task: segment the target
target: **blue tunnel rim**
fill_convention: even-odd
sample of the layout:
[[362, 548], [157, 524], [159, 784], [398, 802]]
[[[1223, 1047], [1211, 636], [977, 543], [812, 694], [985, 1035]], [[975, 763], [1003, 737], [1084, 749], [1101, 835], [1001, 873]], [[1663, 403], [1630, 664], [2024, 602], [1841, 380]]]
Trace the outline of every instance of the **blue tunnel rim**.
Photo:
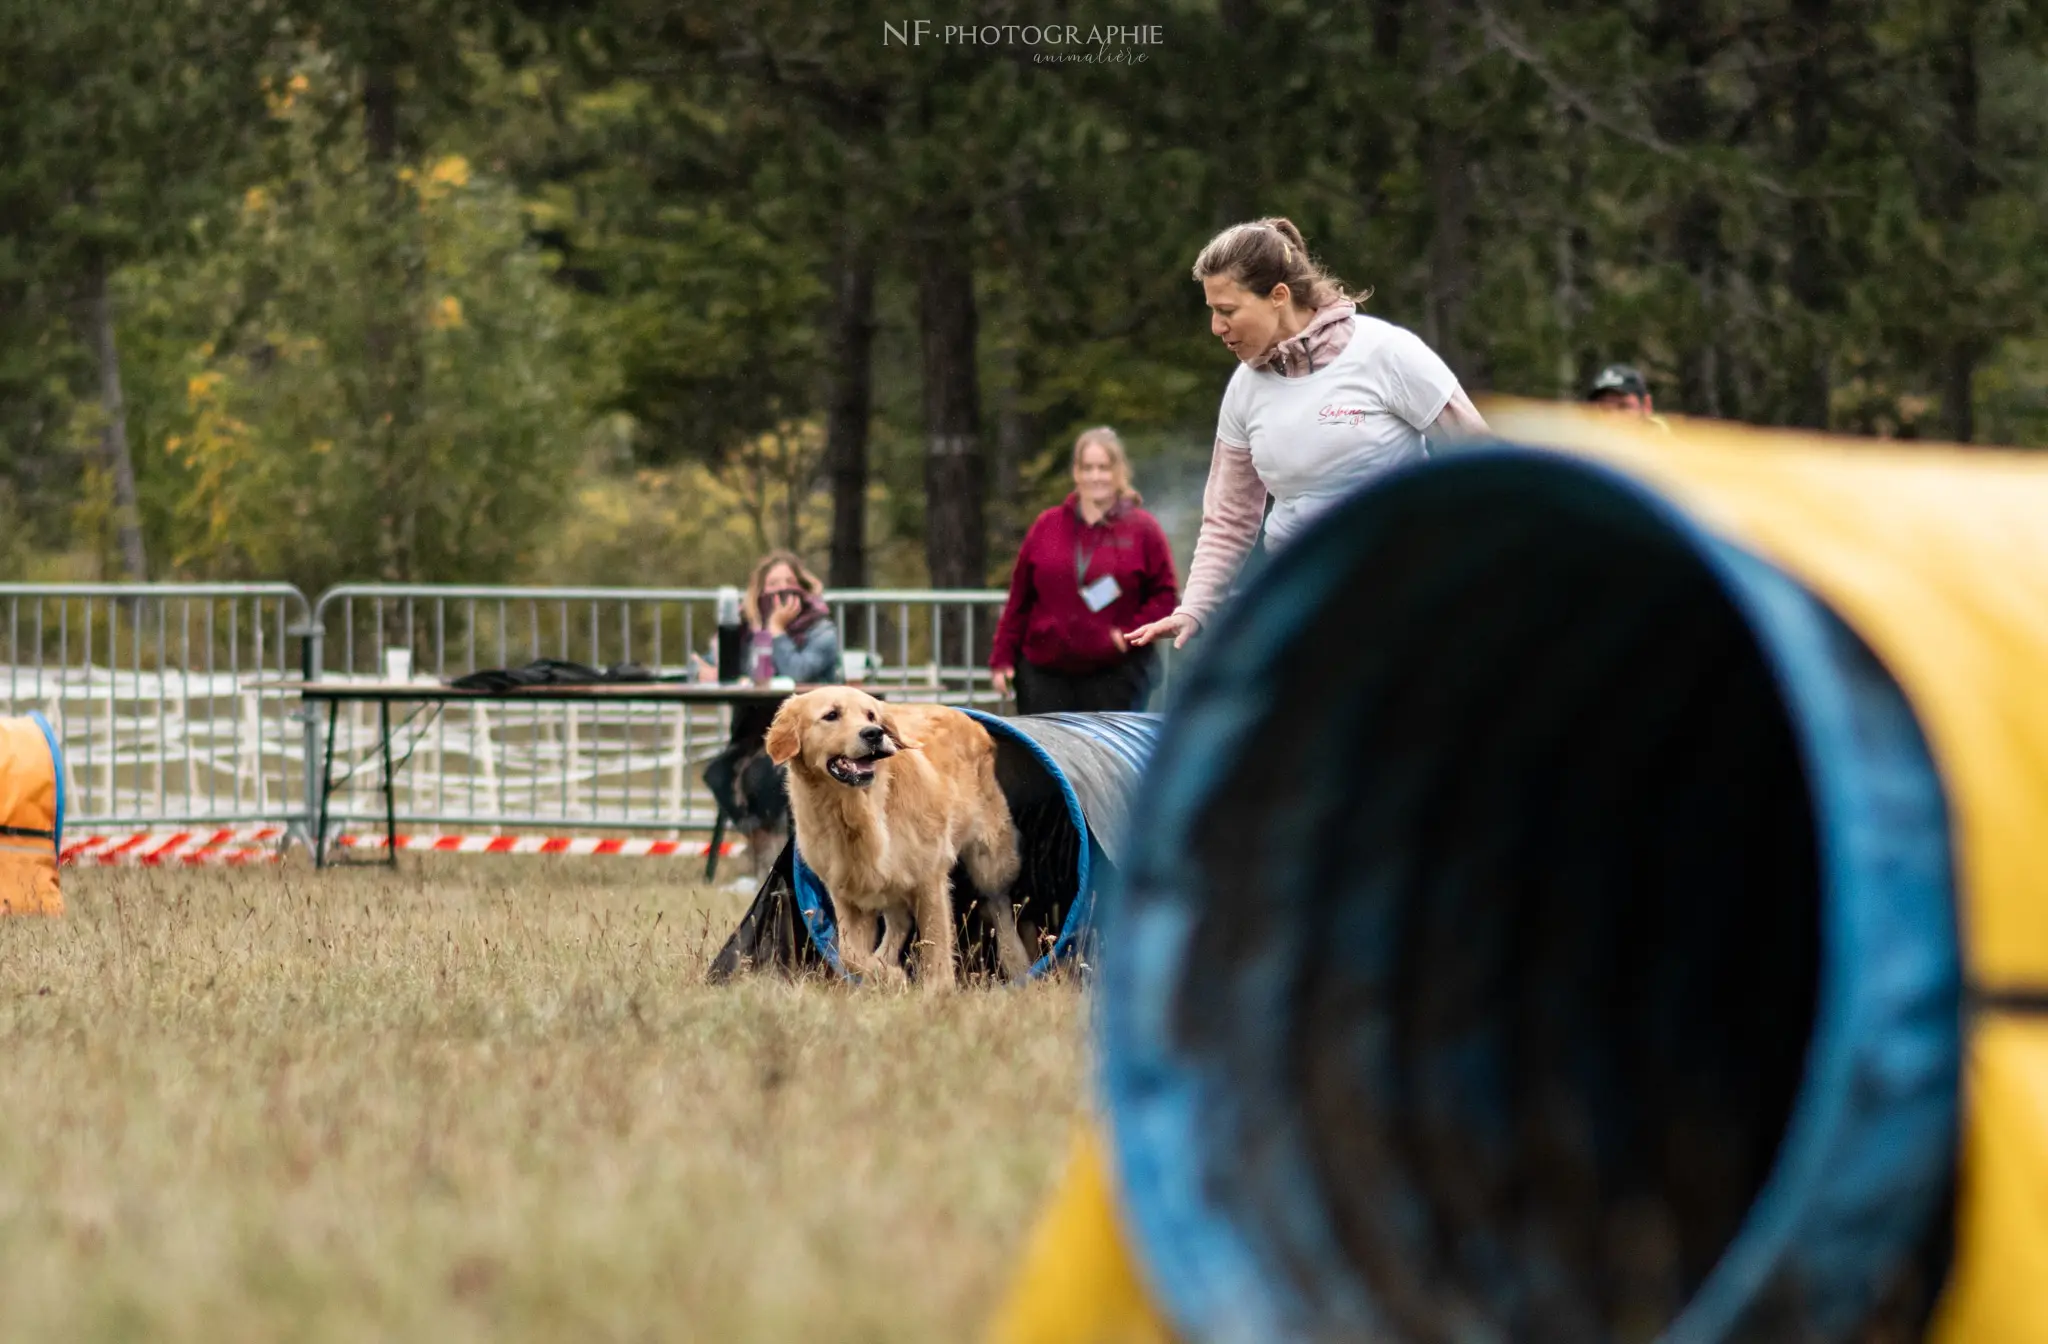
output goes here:
[[55, 851], [61, 860], [67, 805], [66, 773], [63, 754], [55, 730], [41, 710], [30, 710], [28, 716], [41, 732], [50, 753], [54, 777], [55, 801], [53, 829], [53, 843]]
[[[1075, 893], [1054, 944], [1031, 966], [1028, 978], [1043, 977], [1070, 955], [1093, 916], [1095, 852], [1098, 846], [1090, 830], [1078, 796], [1059, 764], [1041, 744], [1000, 716], [968, 707], [960, 707], [962, 712], [1009, 741], [1022, 744], [1055, 781], [1080, 841], [1077, 852]], [[851, 979], [837, 952], [835, 922], [823, 907], [821, 882], [804, 862], [793, 834], [790, 842], [793, 883], [798, 908], [811, 941], [839, 976]]]
[[[1130, 898], [1167, 867], [1159, 854], [1179, 844], [1215, 786], [1175, 784], [1194, 759], [1228, 756], [1256, 725], [1261, 711], [1231, 697], [1215, 666], [1228, 650], [1237, 673], [1265, 674], [1326, 598], [1311, 576], [1321, 567], [1355, 564], [1374, 529], [1363, 525], [1384, 492], [1417, 475], [1529, 470], [1572, 475], [1606, 490], [1683, 548], [1737, 613], [1792, 729], [1811, 809], [1821, 938], [1811, 1030], [1799, 1078], [1770, 1167], [1742, 1222], [1693, 1298], [1663, 1332], [1666, 1341], [1707, 1340], [1732, 1327], [1811, 1220], [1826, 1215], [1825, 1165], [1857, 1140], [1849, 1088], [1878, 989], [1855, 972], [1872, 936], [1848, 896], [1881, 856], [1850, 825], [1857, 802], [1849, 695], [1825, 660], [1831, 621], [1855, 634], [1855, 628], [1818, 595], [1777, 567], [1716, 534], [1650, 486], [1619, 469], [1545, 449], [1503, 444], [1401, 469], [1350, 497], [1280, 557], [1248, 594], [1220, 614], [1155, 745], [1150, 774], [1161, 786], [1141, 789], [1134, 808], [1126, 897], [1105, 909], [1097, 1074], [1106, 1106], [1116, 1201], [1134, 1236], [1140, 1275], [1188, 1338], [1286, 1337], [1302, 1309], [1289, 1290], [1268, 1281], [1259, 1249], [1206, 1197], [1173, 1188], [1166, 1149], [1199, 1149], [1201, 1077], [1175, 1057], [1157, 1023], [1177, 952], [1131, 946], [1131, 923], [1145, 917]], [[1954, 1042], [1960, 1039], [1963, 990], [1954, 857], [1945, 824], [1940, 838], [1941, 984], [1918, 986], [1954, 1004]], [[1884, 678], [1902, 708], [1942, 822], [1953, 814], [1923, 726], [1889, 668]], [[1949, 1085], [1936, 1096], [1944, 1161], [1953, 1160], [1960, 1064], [1952, 1050], [1940, 1073]], [[1159, 928], [1183, 935], [1187, 921], [1167, 890], [1152, 915]], [[1761, 575], [1771, 576], [1806, 602], [1774, 602]], [[1298, 574], [1309, 596], [1273, 601]], [[1891, 1019], [1915, 1003], [1893, 991]], [[1370, 1300], [1348, 1304], [1369, 1319]]]

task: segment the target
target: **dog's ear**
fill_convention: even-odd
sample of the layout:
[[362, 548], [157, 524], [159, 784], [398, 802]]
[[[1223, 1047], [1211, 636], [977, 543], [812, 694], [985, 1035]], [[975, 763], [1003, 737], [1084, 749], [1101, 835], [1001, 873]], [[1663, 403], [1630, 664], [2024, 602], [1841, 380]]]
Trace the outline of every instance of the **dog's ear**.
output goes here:
[[774, 718], [765, 739], [765, 748], [772, 763], [779, 766], [786, 764], [801, 751], [801, 733], [798, 723], [798, 715], [793, 708], [793, 702], [785, 702]]
[[921, 750], [921, 743], [909, 738], [895, 721], [894, 717], [885, 711], [880, 716], [879, 722], [887, 735], [898, 750]]

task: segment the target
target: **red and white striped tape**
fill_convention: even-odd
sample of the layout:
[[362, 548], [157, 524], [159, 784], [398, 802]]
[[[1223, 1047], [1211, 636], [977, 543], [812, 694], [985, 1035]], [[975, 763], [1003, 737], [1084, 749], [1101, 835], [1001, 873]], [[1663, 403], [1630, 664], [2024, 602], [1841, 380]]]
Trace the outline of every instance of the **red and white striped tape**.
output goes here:
[[[59, 862], [71, 866], [245, 865], [278, 861], [284, 828], [276, 826], [179, 831], [145, 831], [126, 834], [85, 836], [65, 845]], [[709, 842], [578, 836], [399, 835], [394, 846], [400, 851], [475, 854], [549, 854], [703, 858], [708, 854]], [[330, 842], [333, 847], [360, 850], [385, 850], [384, 836], [342, 834]], [[744, 851], [744, 841], [732, 838], [719, 846], [722, 858]]]
[[[607, 855], [650, 857], [707, 857], [707, 841], [687, 841], [556, 836], [406, 835], [395, 836], [397, 850], [446, 853]], [[342, 835], [331, 842], [338, 847], [384, 850], [386, 841], [382, 835]], [[729, 839], [720, 845], [720, 856], [728, 856], [744, 848], [744, 842]]]
[[60, 864], [72, 866], [242, 865], [277, 861], [279, 841], [285, 833], [283, 827], [267, 826], [178, 831], [152, 830], [110, 835], [94, 834], [70, 840], [60, 853]]

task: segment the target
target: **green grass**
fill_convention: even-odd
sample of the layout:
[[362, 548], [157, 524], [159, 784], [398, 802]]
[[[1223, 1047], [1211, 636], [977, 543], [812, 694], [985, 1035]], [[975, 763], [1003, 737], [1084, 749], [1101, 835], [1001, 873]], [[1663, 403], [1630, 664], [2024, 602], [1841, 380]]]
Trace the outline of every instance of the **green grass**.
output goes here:
[[0, 921], [0, 1310], [8, 1340], [970, 1340], [984, 1321], [1084, 1106], [1082, 994], [1071, 984], [968, 990], [944, 999], [766, 979], [712, 989], [700, 975], [745, 899], [688, 885], [684, 866], [627, 859], [448, 859], [393, 875], [358, 872], [85, 870], [67, 874], [67, 918]]

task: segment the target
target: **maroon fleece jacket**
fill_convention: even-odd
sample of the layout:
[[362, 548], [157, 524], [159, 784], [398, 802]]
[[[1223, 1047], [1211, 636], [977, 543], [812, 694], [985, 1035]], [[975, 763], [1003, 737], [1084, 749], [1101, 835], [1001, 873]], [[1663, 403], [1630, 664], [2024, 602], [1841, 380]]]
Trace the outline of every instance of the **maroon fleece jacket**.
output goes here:
[[[1133, 502], [1120, 503], [1094, 527], [1081, 522], [1077, 496], [1071, 494], [1061, 505], [1045, 510], [1026, 533], [1013, 573], [1008, 600], [993, 639], [990, 667], [1013, 670], [1022, 660], [1047, 671], [1077, 675], [1102, 670], [1122, 660], [1111, 633], [1130, 630], [1170, 614], [1178, 603], [1177, 582], [1169, 545], [1156, 518]], [[1091, 612], [1081, 594], [1082, 584], [1114, 576], [1120, 594], [1099, 612]], [[1083, 560], [1086, 574], [1076, 574]]]

